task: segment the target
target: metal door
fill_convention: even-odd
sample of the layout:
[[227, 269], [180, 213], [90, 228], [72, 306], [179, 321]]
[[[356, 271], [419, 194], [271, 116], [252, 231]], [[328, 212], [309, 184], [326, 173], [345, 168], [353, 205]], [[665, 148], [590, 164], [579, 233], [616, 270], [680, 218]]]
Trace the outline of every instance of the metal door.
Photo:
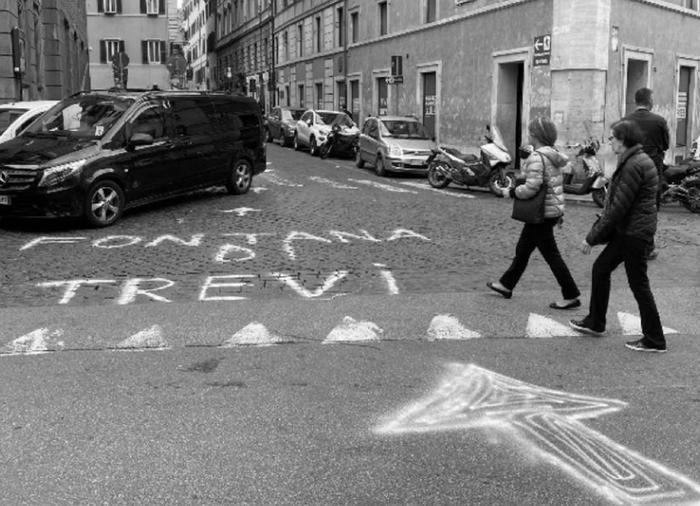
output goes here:
[[423, 84], [423, 88], [422, 111], [423, 109], [422, 119], [423, 123], [431, 137], [435, 137], [435, 126], [437, 111], [437, 92], [436, 73], [434, 72], [422, 73]]

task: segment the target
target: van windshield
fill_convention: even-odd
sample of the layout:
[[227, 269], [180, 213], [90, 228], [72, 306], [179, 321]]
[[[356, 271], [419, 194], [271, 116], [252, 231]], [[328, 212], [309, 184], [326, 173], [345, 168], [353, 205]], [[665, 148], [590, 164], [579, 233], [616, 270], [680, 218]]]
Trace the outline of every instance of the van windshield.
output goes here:
[[133, 103], [133, 99], [122, 97], [117, 97], [105, 95], [84, 95], [64, 99], [44, 114], [40, 121], [34, 122], [24, 133], [30, 135], [68, 135], [72, 136], [98, 139], [102, 137], [129, 107]]

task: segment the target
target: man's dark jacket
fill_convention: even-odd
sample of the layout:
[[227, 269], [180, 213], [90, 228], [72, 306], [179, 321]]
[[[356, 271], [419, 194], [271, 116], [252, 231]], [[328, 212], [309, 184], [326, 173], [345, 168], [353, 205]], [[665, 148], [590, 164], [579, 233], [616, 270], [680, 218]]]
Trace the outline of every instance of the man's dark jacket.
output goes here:
[[601, 217], [593, 226], [587, 236], [586, 241], [591, 245], [607, 243], [615, 233], [633, 237], [651, 242], [656, 231], [657, 225], [656, 190], [658, 183], [658, 175], [655, 165], [644, 151], [641, 145], [637, 145], [628, 149], [620, 156], [616, 170], [612, 176], [610, 184], [610, 188]]
[[643, 149], [653, 161], [658, 170], [662, 171], [663, 165], [664, 153], [669, 147], [669, 129], [666, 121], [662, 116], [658, 115], [643, 107], [639, 107], [633, 112], [629, 114], [624, 118], [635, 122], [639, 127], [642, 132], [644, 138], [643, 145]]

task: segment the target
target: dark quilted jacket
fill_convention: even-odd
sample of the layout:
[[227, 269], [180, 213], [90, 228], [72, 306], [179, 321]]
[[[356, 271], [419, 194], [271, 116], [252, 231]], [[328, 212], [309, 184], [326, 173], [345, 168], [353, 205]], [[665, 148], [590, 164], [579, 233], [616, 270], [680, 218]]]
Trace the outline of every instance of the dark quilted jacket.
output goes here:
[[616, 170], [611, 179], [610, 188], [601, 217], [593, 226], [587, 236], [586, 241], [592, 245], [607, 243], [615, 233], [637, 238], [651, 242], [656, 231], [657, 223], [656, 193], [659, 180], [654, 163], [643, 150], [641, 145], [636, 145], [626, 151], [620, 156]]

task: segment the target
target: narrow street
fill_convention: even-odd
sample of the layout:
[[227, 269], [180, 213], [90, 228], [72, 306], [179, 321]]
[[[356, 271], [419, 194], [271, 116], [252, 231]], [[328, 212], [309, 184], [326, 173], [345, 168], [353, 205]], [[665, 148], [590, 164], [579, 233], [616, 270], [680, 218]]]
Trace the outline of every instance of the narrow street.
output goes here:
[[[3, 220], [0, 224], [0, 318], [2, 453], [6, 458], [0, 502], [7, 504], [599, 504], [700, 504], [700, 467], [694, 442], [700, 440], [697, 310], [700, 293], [700, 220], [677, 204], [660, 212], [657, 260], [650, 264], [650, 277], [670, 346], [667, 355], [631, 353], [622, 344], [640, 333], [638, 309], [621, 270], [615, 274], [606, 338], [580, 337], [567, 326], [568, 319], [585, 315], [585, 309], [557, 312], [547, 305], [560, 296], [553, 276], [537, 253], [510, 301], [489, 292], [484, 283], [497, 278], [510, 262], [520, 226], [510, 218], [511, 203], [482, 190], [453, 187], [435, 191], [422, 177], [393, 175], [382, 178], [346, 159], [321, 159], [268, 143], [268, 167], [245, 196], [230, 196], [219, 188], [129, 212], [113, 227], [93, 230], [71, 221]], [[587, 305], [593, 256], [581, 256], [577, 247], [599, 210], [589, 199], [570, 200], [564, 226], [556, 231], [559, 244]]]

